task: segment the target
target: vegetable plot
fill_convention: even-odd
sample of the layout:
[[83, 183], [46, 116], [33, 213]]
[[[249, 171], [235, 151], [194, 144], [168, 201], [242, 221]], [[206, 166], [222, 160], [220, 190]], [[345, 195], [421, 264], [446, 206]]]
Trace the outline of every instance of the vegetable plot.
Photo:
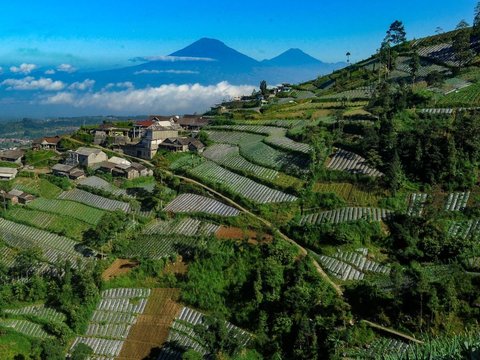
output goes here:
[[359, 174], [366, 175], [374, 177], [378, 177], [383, 176], [383, 173], [375, 169], [368, 166], [366, 160], [362, 157], [356, 154], [342, 149], [338, 149], [334, 154], [326, 168], [331, 170], [335, 170], [346, 171], [355, 174]]
[[68, 191], [64, 192], [59, 196], [59, 199], [75, 201], [90, 206], [100, 209], [104, 210], [111, 211], [121, 210], [125, 212], [130, 212], [130, 204], [123, 202], [106, 198], [78, 189]]
[[222, 203], [217, 200], [194, 194], [181, 194], [171, 202], [164, 208], [164, 211], [176, 213], [189, 213], [202, 212], [215, 215], [224, 216], [237, 216], [240, 212], [236, 209]]
[[336, 224], [344, 222], [350, 222], [362, 219], [373, 221], [381, 221], [387, 218], [391, 213], [391, 211], [385, 209], [375, 208], [353, 207], [344, 208], [327, 211], [305, 215], [301, 218], [300, 223], [303, 224], [315, 224], [328, 223], [328, 222]]

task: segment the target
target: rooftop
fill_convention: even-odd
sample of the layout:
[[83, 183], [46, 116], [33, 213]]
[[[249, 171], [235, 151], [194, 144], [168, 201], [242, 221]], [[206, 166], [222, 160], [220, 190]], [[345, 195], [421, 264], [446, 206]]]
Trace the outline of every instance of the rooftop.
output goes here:
[[92, 154], [99, 154], [103, 151], [102, 150], [94, 148], [82, 147], [76, 150], [76, 152], [77, 154], [85, 156], [88, 156]]

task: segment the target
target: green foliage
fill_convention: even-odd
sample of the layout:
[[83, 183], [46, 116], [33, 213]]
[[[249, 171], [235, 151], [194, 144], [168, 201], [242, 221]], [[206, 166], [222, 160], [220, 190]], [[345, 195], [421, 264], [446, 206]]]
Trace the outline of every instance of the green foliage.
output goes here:
[[93, 354], [93, 350], [88, 346], [86, 344], [80, 343], [75, 346], [75, 347], [72, 352], [72, 354], [70, 358], [72, 360], [88, 360], [91, 354], [92, 355]]
[[84, 233], [84, 241], [86, 245], [94, 247], [101, 247], [110, 241], [116, 240], [116, 236], [126, 228], [128, 224], [127, 216], [123, 211], [117, 210], [118, 211], [105, 213], [99, 222], [94, 229], [89, 230]]
[[70, 189], [72, 188], [72, 184], [70, 180], [69, 179], [65, 177], [57, 176], [46, 174], [47, 175], [42, 175], [40, 176], [41, 178], [46, 180], [65, 191]]
[[57, 156], [55, 152], [51, 150], [28, 150], [25, 155], [25, 163], [32, 166], [39, 167], [45, 167], [53, 165], [55, 162], [55, 157]]

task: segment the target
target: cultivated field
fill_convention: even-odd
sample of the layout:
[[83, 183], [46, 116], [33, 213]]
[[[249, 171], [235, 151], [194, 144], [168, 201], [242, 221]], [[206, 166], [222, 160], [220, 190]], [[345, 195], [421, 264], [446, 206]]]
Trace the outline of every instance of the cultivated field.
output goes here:
[[78, 259], [82, 259], [82, 255], [76, 250], [78, 243], [66, 237], [56, 235], [43, 230], [38, 229], [6, 220], [0, 218], [0, 235], [9, 246], [22, 249], [33, 248], [40, 248], [46, 261], [53, 263], [69, 260], [74, 266]]
[[362, 219], [373, 221], [381, 221], [385, 219], [390, 215], [391, 211], [385, 209], [375, 208], [347, 207], [333, 210], [310, 214], [302, 216], [300, 223], [303, 224], [314, 224], [318, 225], [324, 223], [332, 223], [337, 224], [339, 223], [356, 221]]
[[445, 203], [444, 210], [449, 211], [461, 211], [465, 209], [467, 205], [468, 200], [470, 196], [470, 192], [469, 191], [467, 192], [460, 192], [450, 193], [447, 198]]
[[376, 206], [380, 199], [384, 194], [380, 193], [370, 190], [362, 188], [362, 186], [358, 184], [344, 183], [337, 183], [316, 183], [313, 188], [315, 192], [328, 193], [334, 193], [344, 200], [348, 205], [353, 206]]
[[215, 233], [219, 228], [219, 226], [211, 223], [201, 221], [201, 220], [189, 218], [185, 218], [177, 220], [170, 220], [166, 221], [162, 220], [155, 220], [144, 228], [144, 234], [151, 235], [173, 235], [196, 236], [209, 236]]
[[264, 185], [225, 169], [213, 162], [208, 161], [189, 171], [190, 174], [201, 180], [213, 185], [219, 184], [231, 192], [239, 195], [253, 202], [263, 204], [268, 203], [291, 202], [297, 200], [295, 196], [287, 194], [277, 190], [272, 189]]
[[10, 315], [23, 316], [30, 316], [47, 321], [54, 322], [62, 322], [66, 321], [66, 317], [64, 314], [57, 311], [51, 308], [45, 307], [44, 303], [39, 305], [34, 305], [13, 309], [7, 309], [3, 310], [3, 312]]
[[64, 192], [59, 196], [59, 199], [66, 200], [74, 201], [80, 203], [100, 209], [108, 211], [113, 211], [120, 210], [126, 212], [130, 212], [130, 204], [121, 201], [109, 199], [104, 197], [100, 196], [78, 189], [68, 191]]
[[76, 202], [64, 200], [50, 199], [38, 198], [29, 204], [28, 207], [34, 209], [46, 212], [65, 216], [82, 221], [91, 225], [96, 225], [105, 213], [105, 212], [99, 209]]
[[116, 196], [123, 196], [127, 197], [128, 195], [126, 189], [121, 189], [111, 184], [107, 181], [103, 179], [96, 176], [91, 176], [81, 180], [77, 183], [80, 185], [104, 191]]
[[217, 200], [194, 194], [181, 194], [171, 202], [164, 208], [164, 211], [176, 213], [190, 213], [203, 212], [209, 214], [223, 216], [237, 216], [240, 212], [236, 209], [222, 203]]
[[331, 159], [327, 166], [328, 169], [333, 170], [346, 171], [355, 174], [360, 174], [375, 177], [383, 176], [383, 174], [379, 171], [370, 167], [366, 162], [364, 158], [356, 154], [342, 149], [338, 149], [331, 158]]

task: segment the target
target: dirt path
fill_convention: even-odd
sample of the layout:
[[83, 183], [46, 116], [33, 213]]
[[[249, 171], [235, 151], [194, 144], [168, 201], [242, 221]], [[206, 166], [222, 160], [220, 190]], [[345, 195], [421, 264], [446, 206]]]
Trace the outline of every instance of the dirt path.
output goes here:
[[418, 344], [424, 344], [424, 342], [408, 335], [386, 327], [380, 325], [367, 320], [362, 320], [360, 321], [368, 325], [373, 328], [386, 332], [392, 335], [394, 335], [408, 341], [417, 343]]

